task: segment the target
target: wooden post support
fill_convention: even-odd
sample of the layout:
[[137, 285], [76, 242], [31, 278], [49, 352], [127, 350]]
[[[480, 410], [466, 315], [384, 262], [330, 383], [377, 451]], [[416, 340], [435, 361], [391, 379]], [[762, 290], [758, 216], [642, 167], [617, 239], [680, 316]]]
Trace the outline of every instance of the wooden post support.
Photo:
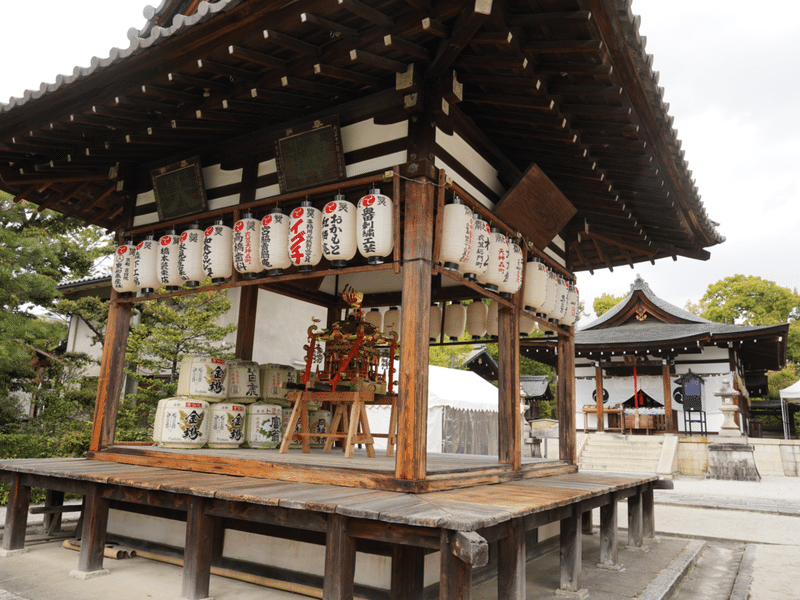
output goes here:
[[579, 505], [572, 505], [572, 515], [560, 521], [560, 586], [556, 593], [565, 592], [570, 596], [582, 598], [589, 594], [581, 586], [582, 535], [580, 526], [581, 514]]
[[20, 473], [12, 473], [10, 482], [9, 495], [6, 510], [5, 527], [0, 552], [0, 556], [9, 556], [25, 552], [24, 546], [27, 524], [27, 518], [30, 501], [31, 487], [23, 485]]
[[586, 535], [593, 535], [593, 516], [591, 510], [588, 510], [582, 513], [582, 533]]
[[424, 596], [424, 549], [417, 547], [397, 544], [392, 547], [392, 564], [391, 579], [390, 600], [422, 600]]
[[[47, 535], [51, 535], [61, 528], [62, 520], [62, 512], [45, 512], [43, 516], [43, 527]], [[45, 508], [58, 507], [62, 507], [64, 503], [64, 497], [65, 495], [63, 491], [51, 490], [46, 490]]]
[[255, 332], [259, 287], [254, 285], [249, 286], [243, 286], [239, 288], [240, 292], [235, 354], [236, 358], [244, 360], [252, 360]]
[[422, 480], [426, 478], [427, 464], [426, 447], [427, 441], [428, 347], [427, 335], [418, 334], [429, 331], [431, 291], [434, 190], [426, 176], [404, 183], [405, 228], [403, 244], [403, 251], [401, 320], [397, 452], [395, 468], [397, 479], [410, 480]]
[[654, 493], [652, 485], [649, 485], [642, 493], [642, 501], [641, 505], [642, 519], [642, 531], [643, 537], [650, 538], [654, 538], [655, 536], [654, 498]]
[[575, 465], [577, 459], [576, 450], [575, 395], [575, 346], [573, 337], [560, 333], [558, 337], [557, 377], [557, 394], [559, 429], [559, 453], [560, 459], [569, 461]]
[[477, 559], [476, 551], [480, 544], [478, 539], [482, 540], [486, 547], [485, 557], [488, 561], [488, 545], [485, 540], [476, 534], [470, 534], [448, 530], [441, 530], [440, 577], [439, 600], [472, 600], [472, 568], [474, 563], [468, 561]]
[[192, 497], [187, 516], [181, 598], [189, 600], [197, 600], [209, 597], [210, 572], [213, 554], [213, 544], [215, 540], [214, 518], [206, 514], [206, 498]]
[[642, 509], [641, 492], [637, 490], [637, 493], [627, 498], [628, 510], [628, 549], [643, 549]]
[[349, 600], [353, 599], [354, 589], [355, 564], [356, 550], [355, 540], [347, 532], [348, 518], [342, 515], [331, 513], [328, 518], [326, 537], [325, 566], [323, 588], [323, 600]]
[[118, 302], [119, 294], [112, 289], [109, 305], [108, 319], [99, 376], [94, 418], [89, 450], [98, 451], [103, 447], [113, 444], [121, 389], [124, 377], [123, 369], [131, 316], [131, 304]]
[[519, 315], [517, 310], [502, 306], [498, 312], [498, 395], [499, 399], [498, 422], [498, 457], [500, 464], [510, 464], [513, 470], [520, 470], [522, 453], [519, 384], [520, 371], [519, 362]]
[[597, 362], [595, 368], [596, 390], [596, 415], [597, 419], [596, 432], [604, 432], [604, 420], [603, 387], [603, 373], [599, 362]]
[[673, 417], [672, 403], [672, 397], [670, 387], [670, 370], [668, 360], [662, 360], [662, 378], [664, 398], [664, 403], [666, 427], [666, 433], [677, 433], [677, 425], [676, 421]]
[[600, 507], [600, 562], [597, 566], [601, 568], [615, 570], [621, 570], [621, 566], [618, 559], [618, 505], [615, 492], [610, 492], [610, 503]]
[[78, 567], [76, 571], [69, 572], [71, 576], [81, 579], [86, 579], [108, 574], [107, 570], [103, 569], [103, 561], [108, 519], [109, 505], [109, 500], [102, 496], [102, 485], [96, 484], [90, 487], [85, 495]]
[[517, 518], [512, 521], [510, 529], [510, 535], [498, 541], [498, 600], [525, 600], [526, 596], [526, 534], [524, 522], [524, 518]]

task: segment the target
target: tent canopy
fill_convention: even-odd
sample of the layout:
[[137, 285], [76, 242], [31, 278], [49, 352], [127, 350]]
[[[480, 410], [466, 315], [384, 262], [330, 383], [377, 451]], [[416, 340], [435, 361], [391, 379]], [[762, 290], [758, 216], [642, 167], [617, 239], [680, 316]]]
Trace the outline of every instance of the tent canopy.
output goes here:
[[787, 402], [800, 403], [800, 379], [792, 385], [784, 389], [779, 392], [781, 399], [787, 401]]

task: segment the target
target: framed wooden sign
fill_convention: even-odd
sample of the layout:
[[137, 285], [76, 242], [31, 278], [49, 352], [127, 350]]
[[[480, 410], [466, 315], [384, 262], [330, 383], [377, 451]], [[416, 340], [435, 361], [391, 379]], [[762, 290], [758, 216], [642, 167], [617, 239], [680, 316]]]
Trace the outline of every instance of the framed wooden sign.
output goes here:
[[346, 179], [345, 165], [338, 119], [337, 114], [300, 126], [286, 130], [286, 135], [275, 140], [275, 149], [277, 170], [281, 192], [288, 192]]
[[199, 157], [194, 157], [179, 162], [152, 170], [151, 175], [158, 214], [160, 220], [168, 220], [206, 211], [207, 207], [207, 202]]

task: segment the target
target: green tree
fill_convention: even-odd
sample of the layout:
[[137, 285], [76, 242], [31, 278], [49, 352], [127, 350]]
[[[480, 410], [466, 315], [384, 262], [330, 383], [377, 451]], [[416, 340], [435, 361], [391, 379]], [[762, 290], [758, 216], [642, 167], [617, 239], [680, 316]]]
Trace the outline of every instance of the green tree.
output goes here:
[[703, 308], [702, 317], [717, 322], [735, 323], [745, 325], [771, 325], [788, 322], [790, 326], [787, 342], [787, 358], [793, 362], [800, 362], [800, 297], [796, 290], [790, 290], [757, 276], [746, 276], [737, 274], [723, 279], [709, 286], [699, 305]]
[[228, 334], [236, 330], [236, 324], [219, 325], [220, 318], [230, 309], [231, 304], [224, 291], [210, 291], [176, 296], [166, 300], [144, 302], [139, 304], [140, 314], [137, 324], [132, 325], [128, 341], [126, 358], [127, 362], [126, 373], [138, 383], [138, 390], [126, 397], [138, 408], [139, 418], [150, 418], [158, 400], [175, 395], [180, 363], [186, 355], [212, 355], [219, 358], [232, 358], [232, 345], [222, 341]]
[[604, 293], [593, 300], [593, 309], [598, 318], [599, 317], [622, 301], [627, 296], [614, 296], [608, 293]]

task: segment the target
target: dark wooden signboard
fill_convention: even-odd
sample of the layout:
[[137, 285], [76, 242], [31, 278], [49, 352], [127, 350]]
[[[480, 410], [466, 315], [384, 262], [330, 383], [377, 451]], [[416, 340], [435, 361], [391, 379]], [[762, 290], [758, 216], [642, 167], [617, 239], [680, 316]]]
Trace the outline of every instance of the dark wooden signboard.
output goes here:
[[281, 192], [288, 192], [346, 179], [345, 165], [338, 116], [333, 116], [287, 130], [285, 137], [276, 139], [275, 144], [277, 170]]
[[153, 170], [151, 176], [158, 213], [160, 220], [168, 220], [207, 211], [207, 203], [199, 156]]

